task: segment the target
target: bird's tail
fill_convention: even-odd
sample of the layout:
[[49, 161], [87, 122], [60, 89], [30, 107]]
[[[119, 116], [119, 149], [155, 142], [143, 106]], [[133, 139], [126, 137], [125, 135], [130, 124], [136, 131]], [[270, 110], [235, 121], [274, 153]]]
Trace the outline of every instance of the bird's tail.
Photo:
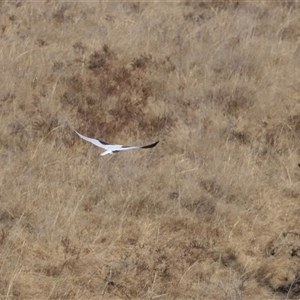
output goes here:
[[111, 150], [108, 150], [106, 151], [102, 153], [101, 152], [101, 156], [103, 156], [109, 154], [113, 154]]

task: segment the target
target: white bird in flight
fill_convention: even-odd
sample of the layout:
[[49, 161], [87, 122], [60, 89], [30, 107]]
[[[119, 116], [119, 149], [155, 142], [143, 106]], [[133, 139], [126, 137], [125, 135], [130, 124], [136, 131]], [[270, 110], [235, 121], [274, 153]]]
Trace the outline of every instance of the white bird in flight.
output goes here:
[[156, 142], [152, 144], [144, 146], [131, 146], [115, 145], [111, 145], [103, 141], [91, 138], [84, 136], [76, 131], [77, 130], [74, 130], [81, 138], [107, 151], [101, 153], [101, 156], [103, 156], [107, 154], [112, 154], [116, 152], [141, 148], [146, 149], [155, 147], [158, 143], [159, 141]]

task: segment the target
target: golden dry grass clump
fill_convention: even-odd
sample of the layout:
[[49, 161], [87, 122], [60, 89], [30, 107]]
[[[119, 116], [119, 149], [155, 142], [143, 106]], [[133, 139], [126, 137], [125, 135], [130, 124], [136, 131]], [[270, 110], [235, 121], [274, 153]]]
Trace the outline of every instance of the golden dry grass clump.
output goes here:
[[[0, 299], [298, 299], [300, 295], [300, 205], [300, 160], [300, 90], [299, 5], [295, 2], [270, 3], [217, 2], [145, 3], [60, 3], [49, 1], [34, 3], [21, 1], [0, 3], [1, 82], [0, 97], [1, 128], [0, 133]], [[141, 144], [161, 140], [156, 148], [100, 157], [101, 150], [79, 139], [72, 129], [92, 137], [98, 137], [110, 143]]]

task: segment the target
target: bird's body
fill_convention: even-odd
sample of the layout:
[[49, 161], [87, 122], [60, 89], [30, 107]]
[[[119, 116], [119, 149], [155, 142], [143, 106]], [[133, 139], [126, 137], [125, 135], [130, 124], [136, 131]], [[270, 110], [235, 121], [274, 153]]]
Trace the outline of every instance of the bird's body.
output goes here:
[[95, 139], [84, 136], [76, 131], [77, 130], [74, 130], [78, 136], [87, 141], [107, 151], [101, 153], [101, 156], [103, 156], [107, 154], [112, 154], [116, 152], [128, 150], [130, 150], [142, 148], [150, 148], [155, 147], [158, 143], [159, 141], [156, 142], [152, 144], [144, 146], [131, 146], [115, 145], [111, 145], [107, 143], [100, 140]]

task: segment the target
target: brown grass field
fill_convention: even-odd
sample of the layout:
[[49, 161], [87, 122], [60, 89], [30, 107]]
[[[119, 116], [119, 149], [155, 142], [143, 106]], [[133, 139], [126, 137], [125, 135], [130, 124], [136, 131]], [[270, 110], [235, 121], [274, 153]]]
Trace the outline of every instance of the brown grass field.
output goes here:
[[[272, 299], [300, 299], [300, 117], [300, 5], [295, 2], [159, 2], [155, 3], [111, 2], [60, 3], [49, 0], [44, 2], [0, 2], [1, 83], [0, 103], [0, 299]], [[72, 129], [88, 136], [126, 145], [160, 142], [154, 149], [128, 151], [100, 157], [102, 150], [80, 139]]]

